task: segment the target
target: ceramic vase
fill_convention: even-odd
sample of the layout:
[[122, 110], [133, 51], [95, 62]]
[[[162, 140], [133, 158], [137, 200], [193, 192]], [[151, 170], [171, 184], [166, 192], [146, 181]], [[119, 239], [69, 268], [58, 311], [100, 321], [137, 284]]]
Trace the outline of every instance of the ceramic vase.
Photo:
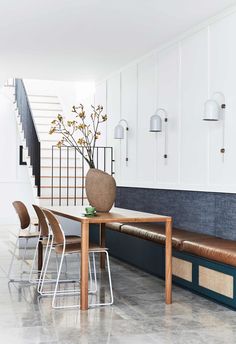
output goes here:
[[86, 176], [85, 184], [86, 194], [90, 205], [96, 208], [96, 211], [101, 212], [109, 212], [113, 205], [115, 201], [116, 193], [116, 184], [115, 180], [112, 176], [105, 172], [95, 168], [90, 168]]

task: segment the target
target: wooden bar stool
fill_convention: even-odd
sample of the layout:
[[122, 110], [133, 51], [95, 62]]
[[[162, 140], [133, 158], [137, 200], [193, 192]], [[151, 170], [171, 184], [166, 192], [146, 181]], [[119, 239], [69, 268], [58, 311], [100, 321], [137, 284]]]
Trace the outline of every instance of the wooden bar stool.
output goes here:
[[[27, 273], [29, 273], [29, 271], [23, 271], [23, 264], [26, 263], [26, 254], [28, 246], [28, 242], [33, 239], [35, 240], [39, 238], [38, 223], [32, 223], [27, 209], [24, 203], [20, 201], [15, 201], [12, 203], [19, 218], [20, 222], [20, 227], [16, 240], [14, 247], [9, 269], [8, 273], [8, 277], [10, 281], [29, 281], [27, 280], [23, 280], [22, 278], [22, 274]], [[20, 273], [20, 279], [16, 279], [11, 277], [12, 271], [13, 263], [16, 258], [21, 258], [16, 256], [16, 251], [19, 246], [20, 239], [24, 239], [23, 255], [19, 275]], [[32, 231], [32, 226], [38, 227], [33, 230]]]
[[[39, 222], [40, 235], [38, 239], [33, 262], [30, 275], [30, 282], [33, 283], [37, 282], [38, 286], [37, 291], [42, 295], [50, 295], [50, 293], [43, 291], [44, 283], [51, 283], [57, 281], [54, 279], [46, 279], [46, 274], [45, 269], [46, 263], [48, 266], [48, 262], [50, 258], [49, 250], [53, 239], [50, 227], [44, 213], [41, 208], [37, 205], [33, 205], [35, 211], [37, 215]], [[41, 271], [35, 270], [34, 269], [35, 264], [37, 255], [38, 247], [41, 242], [44, 252], [44, 257]], [[81, 243], [81, 237], [74, 235], [66, 235], [66, 243]], [[33, 273], [40, 273], [39, 278], [35, 280], [32, 279]], [[46, 271], [51, 273], [59, 271]]]
[[[78, 291], [71, 290], [67, 291], [59, 291], [58, 289], [62, 267], [64, 259], [67, 255], [76, 254], [80, 255], [81, 251], [81, 243], [73, 244], [66, 242], [66, 238], [63, 230], [60, 224], [55, 216], [51, 212], [47, 210], [43, 210], [43, 211], [47, 218], [50, 225], [52, 231], [53, 241], [54, 246], [56, 254], [60, 256], [60, 261], [58, 273], [55, 287], [53, 295], [52, 306], [54, 308], [67, 308], [78, 307], [81, 305], [77, 304], [62, 306], [56, 306], [56, 299], [58, 295], [69, 295], [78, 294]], [[110, 293], [110, 302], [107, 302], [90, 304], [90, 306], [102, 306], [109, 305], [113, 304], [113, 294], [110, 268], [108, 251], [107, 249], [94, 244], [90, 244], [89, 250], [89, 254], [100, 253], [104, 253], [106, 254]], [[94, 275], [96, 275], [96, 271], [95, 262], [94, 263]]]

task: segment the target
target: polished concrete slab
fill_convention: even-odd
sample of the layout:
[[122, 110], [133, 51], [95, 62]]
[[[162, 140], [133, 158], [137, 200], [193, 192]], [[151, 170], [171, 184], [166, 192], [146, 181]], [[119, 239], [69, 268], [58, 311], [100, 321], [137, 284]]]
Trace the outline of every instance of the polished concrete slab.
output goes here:
[[[155, 343], [162, 344], [193, 344], [198, 343], [207, 344], [236, 343], [236, 313], [230, 310], [175, 286], [173, 294], [173, 304], [167, 307], [164, 302], [164, 282], [153, 276], [111, 258], [112, 277], [115, 301], [113, 306], [94, 308], [82, 313], [79, 309], [51, 310], [51, 297], [39, 298], [35, 286], [28, 283], [9, 283], [6, 275], [11, 255], [9, 251], [9, 236], [6, 227], [0, 227], [0, 342], [13, 344], [42, 343], [53, 343], [68, 344], [72, 343], [91, 344], [151, 344]], [[109, 293], [106, 273], [101, 273], [99, 277], [99, 288], [98, 299], [109, 299]], [[72, 275], [78, 275], [78, 256], [68, 260], [68, 273]], [[77, 296], [75, 297], [62, 297], [59, 301], [66, 304], [79, 301]], [[19, 262], [15, 262], [13, 271], [17, 272], [19, 268]], [[56, 261], [52, 260], [52, 266]], [[32, 249], [29, 255], [33, 254]]]

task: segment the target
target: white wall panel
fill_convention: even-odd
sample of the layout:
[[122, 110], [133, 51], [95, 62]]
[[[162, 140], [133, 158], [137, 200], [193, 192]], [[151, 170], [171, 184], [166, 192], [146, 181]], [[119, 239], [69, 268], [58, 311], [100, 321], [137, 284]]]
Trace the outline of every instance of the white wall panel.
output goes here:
[[[0, 111], [1, 125], [3, 129], [4, 127], [4, 132], [7, 133], [7, 137], [4, 135], [0, 135], [0, 154], [1, 158], [0, 179], [1, 182], [12, 180], [16, 181], [17, 175], [17, 171], [16, 162], [18, 159], [18, 146], [17, 137], [16, 126], [13, 109], [13, 106], [7, 98], [7, 96], [2, 92], [0, 95]], [[7, 152], [5, 151], [7, 146]]]
[[236, 123], [236, 66], [236, 47], [235, 43], [236, 21], [236, 13], [214, 24], [210, 28], [210, 85], [210, 94], [219, 91], [224, 93], [226, 99], [225, 124], [225, 154], [223, 160], [220, 151], [222, 147], [222, 134], [223, 122], [221, 121], [213, 123], [210, 123], [210, 150], [209, 159], [210, 171], [209, 178], [210, 184], [215, 186], [217, 188], [223, 188], [227, 185], [232, 186], [234, 191], [236, 191], [236, 165], [235, 161], [236, 145], [236, 137], [235, 133]]
[[156, 135], [149, 132], [150, 116], [154, 114], [156, 105], [156, 80], [155, 76], [156, 68], [155, 70], [156, 55], [153, 54], [141, 62], [138, 66], [138, 107], [137, 130], [137, 181], [145, 186], [153, 185], [156, 181], [156, 161], [157, 157], [156, 142]]
[[[103, 109], [103, 114], [106, 114], [107, 110], [106, 109], [106, 81], [105, 81], [101, 83], [96, 87], [96, 89], [94, 101], [95, 106], [102, 105], [104, 110]], [[101, 135], [97, 143], [98, 146], [106, 146], [107, 140], [107, 122], [100, 124], [100, 129]]]
[[[163, 124], [163, 131], [157, 134], [157, 177], [158, 185], [173, 185], [178, 183], [178, 152], [179, 130], [179, 63], [180, 61], [178, 44], [158, 54], [157, 80], [158, 102], [157, 106], [165, 109], [168, 114], [168, 119], [167, 132], [166, 134], [164, 128], [164, 121]], [[164, 160], [165, 139], [167, 133], [167, 151], [168, 158]]]
[[125, 162], [126, 148], [125, 140], [122, 140], [121, 145], [121, 159], [120, 163], [121, 169], [121, 178], [120, 182], [124, 185], [129, 185], [136, 177], [136, 163], [137, 133], [136, 126], [137, 128], [137, 65], [135, 64], [124, 70], [121, 75], [121, 117], [127, 120], [129, 128], [128, 135], [128, 163]]
[[114, 147], [114, 151], [115, 165], [114, 163], [116, 181], [119, 183], [120, 173], [120, 144], [121, 144], [120, 140], [114, 140], [114, 129], [118, 122], [120, 118], [120, 74], [116, 74], [107, 81], [107, 112], [108, 116], [107, 129], [107, 145]]
[[181, 106], [182, 111], [181, 126], [181, 140], [180, 153], [181, 157], [180, 166], [180, 180], [181, 184], [196, 186], [206, 185], [207, 181], [208, 149], [207, 128], [206, 124], [202, 119], [203, 109], [203, 105], [207, 97], [208, 87], [208, 52], [207, 39], [208, 37], [207, 30], [203, 30], [182, 42], [182, 47], [181, 66], [182, 71], [181, 80], [182, 93]]
[[12, 202], [16, 200], [22, 200], [29, 208], [30, 212], [33, 213], [32, 204], [34, 200], [32, 188], [27, 170], [28, 166], [20, 166], [18, 157], [19, 151], [19, 146], [21, 143], [17, 128], [14, 110], [14, 105], [8, 97], [9, 95], [4, 88], [0, 93], [0, 113], [1, 125], [4, 130], [0, 136], [0, 155], [1, 159], [0, 178], [0, 224], [13, 224], [18, 222], [14, 209], [12, 206]]

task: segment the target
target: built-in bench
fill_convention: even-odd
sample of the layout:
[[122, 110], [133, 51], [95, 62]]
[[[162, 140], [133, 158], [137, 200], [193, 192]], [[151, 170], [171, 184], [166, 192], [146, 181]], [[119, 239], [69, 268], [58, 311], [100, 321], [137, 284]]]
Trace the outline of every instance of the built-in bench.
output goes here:
[[[173, 227], [172, 237], [173, 253], [173, 279], [177, 284], [201, 294], [236, 309], [236, 241], [223, 239], [206, 234], [198, 233]], [[158, 248], [163, 252], [165, 240], [165, 227], [159, 224], [137, 223], [126, 224], [116, 223], [107, 224], [107, 228], [124, 234], [156, 243]], [[164, 271], [164, 258], [160, 260], [163, 266], [160, 271]]]

